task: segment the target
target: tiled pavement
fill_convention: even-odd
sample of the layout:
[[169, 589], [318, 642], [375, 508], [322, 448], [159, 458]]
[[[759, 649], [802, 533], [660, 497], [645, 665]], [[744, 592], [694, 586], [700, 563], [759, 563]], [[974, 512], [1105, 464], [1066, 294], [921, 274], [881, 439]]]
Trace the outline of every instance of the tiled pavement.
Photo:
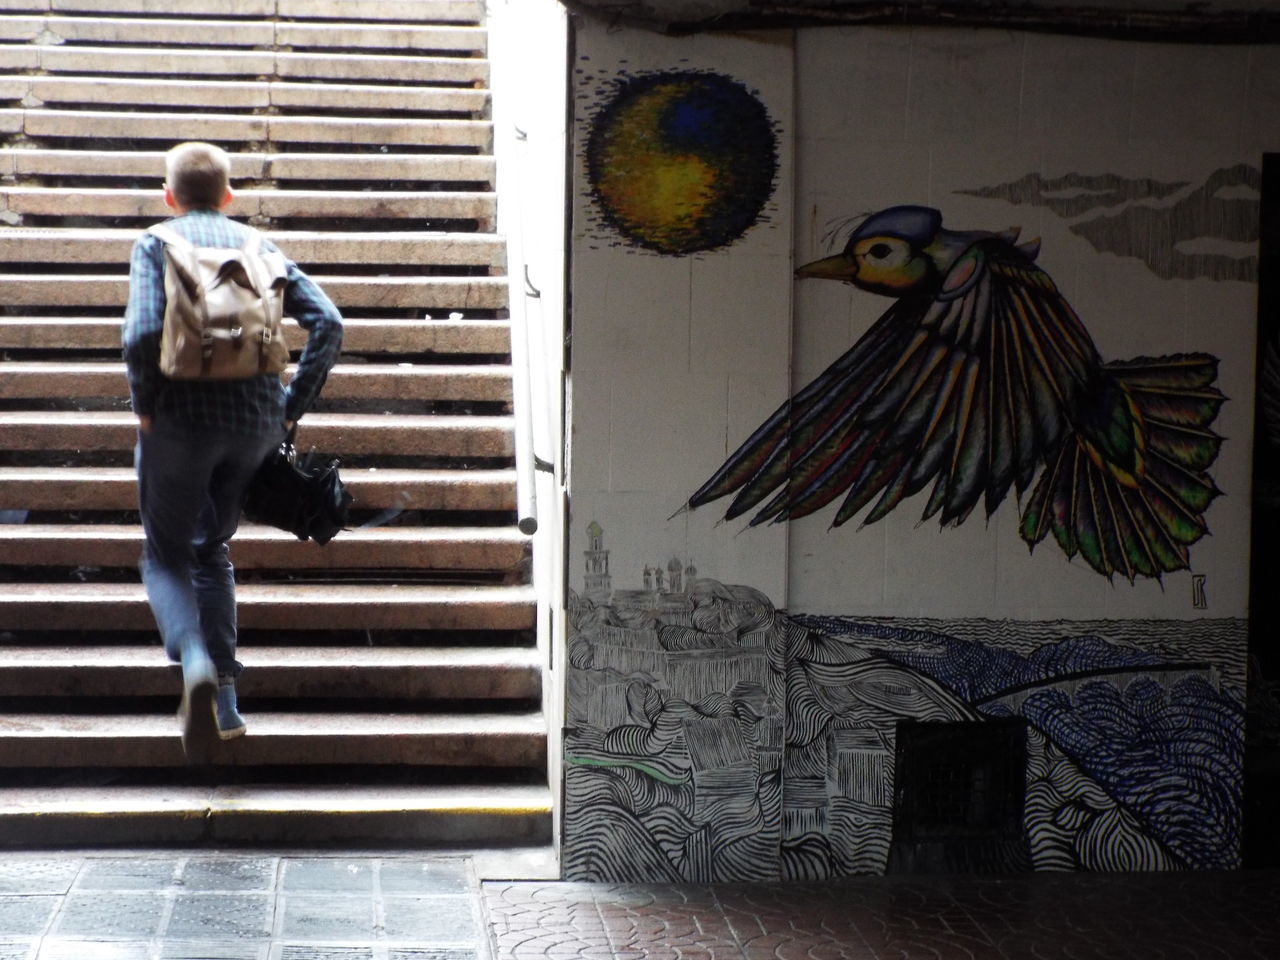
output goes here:
[[524, 883], [483, 885], [487, 911], [499, 960], [564, 959], [576, 957], [669, 960], [1026, 960], [1280, 960], [1280, 873], [1177, 874], [1037, 874], [997, 877], [863, 877], [822, 884], [772, 885], [768, 884], [632, 886]]
[[0, 857], [0, 960], [484, 960], [490, 955], [480, 920], [479, 887], [470, 861], [464, 858], [280, 856], [244, 854], [170, 854], [87, 856], [7, 853]]
[[621, 885], [533, 881], [480, 883], [469, 858], [416, 853], [372, 855], [169, 852], [141, 853], [5, 853], [0, 856], [0, 960], [569, 960], [573, 958], [636, 960], [1124, 960], [1277, 960], [1280, 956], [1280, 872], [857, 878], [822, 884]]

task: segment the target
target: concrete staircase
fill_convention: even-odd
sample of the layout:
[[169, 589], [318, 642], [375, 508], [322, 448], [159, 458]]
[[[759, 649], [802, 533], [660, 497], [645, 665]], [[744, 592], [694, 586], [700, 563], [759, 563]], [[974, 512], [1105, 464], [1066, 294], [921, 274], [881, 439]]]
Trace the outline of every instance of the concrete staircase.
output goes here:
[[[505, 243], [492, 230], [496, 210], [483, 3], [464, 0], [0, 0], [0, 556], [0, 845], [238, 842], [490, 846], [550, 843], [551, 817], [529, 541], [516, 527]], [[242, 704], [250, 733], [223, 746], [215, 768], [185, 765], [174, 720], [180, 677], [162, 653], [135, 569], [141, 542], [131, 464], [135, 429], [118, 349], [131, 243], [143, 227], [167, 215], [160, 192], [165, 149], [186, 138], [215, 141], [234, 154], [235, 215], [262, 228], [325, 287], [348, 319], [344, 354], [299, 434], [299, 446], [341, 456], [354, 497], [353, 528], [322, 548], [273, 530], [245, 525], [233, 544], [241, 601]]]

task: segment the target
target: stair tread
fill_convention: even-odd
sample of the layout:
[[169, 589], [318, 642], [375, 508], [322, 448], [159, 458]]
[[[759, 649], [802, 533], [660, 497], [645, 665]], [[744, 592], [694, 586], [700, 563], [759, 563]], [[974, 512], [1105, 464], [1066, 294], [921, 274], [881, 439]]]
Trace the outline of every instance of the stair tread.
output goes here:
[[[532, 588], [525, 585], [488, 585], [358, 584], [252, 583], [237, 586], [237, 600], [246, 607], [265, 602], [286, 602], [302, 607], [340, 607], [355, 604], [378, 604], [390, 606], [421, 603], [484, 602], [532, 603], [535, 598]], [[0, 603], [42, 598], [54, 599], [66, 605], [117, 601], [145, 603], [145, 593], [140, 583], [0, 583]]]
[[[510, 324], [508, 320], [468, 319], [447, 320], [423, 319], [373, 319], [344, 315], [344, 348], [348, 353], [366, 351], [406, 353], [427, 352], [450, 353], [503, 354], [509, 349]], [[65, 348], [69, 342], [85, 349], [119, 349], [122, 323], [121, 317], [90, 317], [0, 316], [0, 348]], [[285, 317], [284, 332], [292, 348], [300, 348], [306, 335], [293, 320]]]
[[[460, 767], [524, 770], [545, 764], [547, 733], [542, 711], [443, 714], [387, 713], [287, 713], [244, 711], [250, 732], [218, 746], [214, 762], [240, 766], [328, 766], [336, 764]], [[0, 764], [10, 767], [42, 766], [72, 768], [111, 767], [157, 768], [185, 766], [178, 723], [172, 714], [122, 715], [6, 713], [0, 720]]]
[[195, 16], [245, 16], [303, 18], [309, 17], [332, 18], [337, 11], [354, 19], [423, 20], [452, 20], [478, 22], [482, 17], [481, 0], [397, 0], [393, 6], [382, 0], [179, 0], [29, 0], [5, 0], [4, 9], [87, 13], [98, 12], [116, 14], [154, 14], [175, 12]]
[[[257, 646], [251, 639], [241, 644], [236, 656], [248, 669], [237, 685], [243, 702], [252, 707], [254, 698], [285, 698], [300, 705], [317, 699], [362, 704], [393, 701], [441, 704], [450, 701], [539, 701], [542, 694], [542, 655], [532, 642], [517, 646], [418, 647], [318, 646]], [[180, 667], [168, 661], [156, 641], [131, 645], [0, 646], [0, 696], [31, 698], [107, 698], [118, 703], [123, 689], [130, 698], [175, 697], [180, 690]]]
[[[343, 541], [376, 544], [400, 542], [445, 544], [457, 542], [506, 544], [527, 543], [530, 538], [513, 525], [509, 527], [359, 527], [345, 531], [340, 535]], [[108, 539], [133, 541], [142, 537], [142, 526], [130, 524], [0, 524], [0, 543], [36, 539]], [[285, 530], [244, 522], [235, 535], [235, 543], [262, 541], [297, 543], [296, 538]]]
[[[446, 510], [515, 510], [515, 475], [513, 470], [412, 470], [375, 468], [359, 469], [343, 467], [342, 477], [362, 508], [383, 508]], [[136, 478], [132, 467], [56, 467], [0, 466], [0, 509], [73, 510], [137, 510]]]
[[[316, 631], [406, 630], [415, 631], [527, 631], [535, 628], [536, 594], [529, 585], [357, 584], [338, 582], [247, 583], [237, 588], [239, 625], [245, 630]], [[145, 631], [154, 629], [154, 619], [140, 583], [53, 583], [27, 582], [0, 584], [0, 630], [106, 630]]]
[[[304, 438], [309, 428], [313, 433], [326, 435], [344, 432], [367, 435], [377, 432], [410, 431], [481, 433], [508, 433], [512, 426], [512, 417], [501, 415], [372, 414], [359, 413], [344, 414], [310, 413], [300, 425], [299, 435]], [[123, 411], [46, 411], [0, 410], [0, 429], [11, 427], [27, 427], [59, 429], [83, 427], [88, 429], [118, 427], [137, 428], [137, 419], [132, 413]], [[94, 448], [112, 449], [109, 437], [108, 442]]]
[[[316, 738], [339, 739], [372, 736], [401, 737], [424, 736], [446, 737], [464, 735], [536, 735], [545, 733], [545, 721], [540, 711], [515, 711], [491, 713], [396, 713], [380, 712], [358, 713], [258, 712], [245, 709], [244, 714], [251, 725], [250, 735], [256, 739], [275, 738]], [[56, 735], [81, 739], [176, 738], [179, 733], [173, 714], [57, 714], [6, 712], [0, 719], [0, 741]]]
[[[431, 400], [457, 400], [509, 402], [511, 398], [511, 369], [505, 365], [469, 365], [389, 364], [371, 363], [367, 364], [337, 364], [332, 368], [325, 386], [327, 398]], [[0, 361], [0, 398], [75, 397], [126, 397], [128, 393], [124, 363], [112, 361]]]
[[[373, 277], [316, 274], [310, 275], [318, 284], [359, 288], [400, 288], [438, 286], [442, 288], [456, 288], [471, 286], [478, 288], [505, 288], [508, 282], [505, 277], [406, 276], [402, 277]], [[128, 277], [114, 274], [48, 274], [24, 273], [20, 274], [0, 274], [0, 283], [14, 284], [20, 281], [31, 283], [75, 285], [100, 284], [105, 285], [128, 284]]]
[[[443, 704], [452, 701], [538, 702], [543, 694], [542, 655], [532, 642], [514, 646], [284, 646], [257, 646], [251, 639], [241, 644], [236, 656], [248, 669], [237, 685], [243, 702], [251, 708], [255, 698], [284, 698], [301, 706], [316, 700], [358, 703], [367, 711], [371, 703], [404, 702]], [[107, 698], [118, 703], [124, 690], [129, 698], [176, 697], [181, 689], [180, 668], [168, 660], [156, 641], [130, 645], [95, 644], [48, 646], [5, 645], [0, 651], [0, 696], [30, 698]]]
[[168, 50], [151, 47], [103, 47], [68, 44], [0, 44], [0, 63], [8, 68], [139, 74], [148, 72], [148, 65], [163, 75], [277, 75], [287, 77], [359, 79], [367, 78], [448, 82], [472, 80], [483, 83], [488, 80], [489, 62], [481, 57], [451, 56], [407, 56], [381, 53], [249, 51], [197, 49]]
[[[289, 632], [324, 630], [357, 630], [520, 631], [532, 629], [536, 610], [536, 594], [530, 585], [309, 583], [287, 582], [283, 583], [246, 583], [236, 588], [240, 626], [246, 630], [277, 630]], [[0, 584], [0, 630], [153, 630], [154, 620], [141, 583], [62, 583], [25, 582]]]
[[[488, 155], [439, 154], [283, 153], [235, 153], [230, 156], [233, 181], [260, 179], [318, 179], [347, 181], [364, 179], [491, 180], [496, 162]], [[20, 175], [32, 173], [101, 176], [153, 177], [164, 168], [164, 151], [122, 150], [85, 151], [24, 147], [0, 153], [0, 171]], [[324, 88], [325, 84], [307, 84]]]
[[[509, 469], [487, 470], [424, 470], [381, 468], [344, 468], [342, 474], [345, 483], [357, 485], [376, 482], [406, 485], [503, 483], [514, 480], [514, 471]], [[130, 467], [102, 467], [84, 466], [62, 467], [18, 466], [0, 466], [0, 481], [12, 482], [43, 483], [67, 482], [113, 484], [127, 483], [132, 484], [135, 480], [135, 471]]]
[[[440, 202], [450, 200], [492, 200], [496, 195], [490, 191], [420, 191], [330, 190], [248, 188], [238, 192], [231, 211], [235, 218], [243, 218], [249, 215], [246, 211], [260, 211], [276, 203], [326, 200], [332, 203], [362, 201], [367, 204], [377, 201], [385, 204], [432, 200]], [[154, 189], [97, 187], [90, 188], [60, 187], [0, 186], [0, 198], [10, 201], [53, 200], [82, 200], [81, 206], [77, 208], [83, 212], [90, 201], [134, 201], [152, 206], [157, 197], [162, 208], [163, 196]], [[343, 233], [335, 231], [335, 237], [345, 237]], [[169, 216], [171, 212], [166, 209], [160, 215]], [[150, 214], [144, 210], [136, 215], [145, 216]]]
[[[367, 669], [440, 669], [463, 668], [522, 669], [539, 666], [540, 654], [533, 646], [374, 647], [358, 646], [278, 647], [247, 645], [241, 647], [236, 656], [251, 670], [345, 667]], [[158, 644], [142, 646], [114, 645], [55, 646], [6, 644], [0, 647], [0, 669], [9, 670], [68, 668], [81, 667], [90, 670], [113, 668], [173, 672], [179, 668], [167, 660]]]
[[[342, 474], [345, 483], [356, 486], [375, 483], [389, 483], [395, 485], [417, 485], [448, 484], [475, 485], [514, 482], [514, 471], [509, 469], [487, 470], [476, 469], [458, 470], [422, 470], [383, 468], [344, 468]], [[0, 466], [0, 482], [19, 482], [35, 484], [69, 483], [116, 484], [133, 484], [136, 477], [132, 467], [100, 467], [84, 466], [62, 467], [18, 466]]]
[[[511, 418], [507, 416], [481, 416], [477, 415], [457, 416], [429, 414], [340, 414], [310, 413], [299, 427], [302, 432], [307, 426], [316, 427], [348, 426], [362, 430], [392, 427], [432, 427], [461, 428], [469, 425], [488, 428], [502, 428], [510, 425]], [[123, 423], [136, 424], [136, 418], [132, 413], [117, 411], [0, 411], [0, 423], [22, 423], [44, 420], [54, 423], [82, 423], [90, 425], [105, 425]]]
[[[384, 278], [315, 275], [313, 277], [340, 308], [374, 308], [438, 309], [459, 312], [463, 309], [505, 309], [509, 301], [509, 285], [506, 277], [475, 277], [457, 276]], [[128, 278], [121, 275], [0, 274], [0, 301], [16, 306], [56, 306], [78, 309], [89, 306], [126, 306], [128, 296]]]
[[[409, 190], [300, 189], [247, 188], [236, 192], [236, 203], [247, 203], [264, 198], [271, 199], [283, 197], [293, 199], [315, 200], [327, 197], [335, 197], [340, 199], [389, 200], [409, 199], [422, 196], [422, 192]], [[0, 196], [30, 196], [41, 195], [67, 197], [136, 197], [151, 198], [159, 194], [156, 189], [124, 187], [56, 187], [5, 185], [0, 188]], [[492, 191], [432, 191], [433, 196], [490, 197], [494, 195]], [[233, 206], [230, 210], [233, 218], [243, 218], [243, 213]], [[342, 238], [346, 233], [336, 233]]]
[[405, 785], [401, 784], [349, 785], [282, 784], [278, 785], [243, 785], [206, 787], [127, 785], [113, 786], [108, 792], [100, 787], [62, 787], [55, 791], [45, 787], [0, 787], [0, 816], [9, 816], [33, 810], [61, 813], [73, 812], [119, 814], [141, 811], [167, 811], [177, 807], [193, 810], [220, 809], [244, 810], [257, 808], [281, 812], [315, 812], [358, 813], [376, 811], [461, 809], [478, 811], [551, 812], [551, 794], [548, 786], [516, 784], [473, 785]]
[[141, 16], [35, 16], [5, 13], [0, 14], [0, 36], [7, 40], [41, 40], [47, 44], [54, 37], [70, 42], [127, 43], [153, 42], [159, 44], [188, 45], [214, 49], [281, 45], [310, 47], [325, 46], [344, 48], [376, 47], [445, 50], [483, 51], [486, 47], [487, 29], [471, 24], [425, 24], [409, 22], [362, 22], [350, 20], [316, 23], [263, 20], [236, 20], [183, 18], [179, 20]]
[[553, 879], [559, 875], [552, 834], [553, 801], [549, 786], [524, 784], [436, 785], [374, 784], [370, 786], [305, 783], [201, 787], [178, 784], [150, 786], [114, 783], [109, 788], [70, 786], [0, 787], [0, 844], [57, 848], [111, 845], [125, 846], [254, 844], [258, 847], [342, 842], [351, 847], [391, 845], [399, 849], [430, 847], [473, 855], [480, 876], [505, 879], [524, 877]]
[[168, 140], [205, 133], [221, 141], [286, 144], [320, 144], [347, 147], [353, 144], [420, 147], [486, 149], [491, 145], [492, 127], [488, 121], [465, 119], [370, 118], [294, 116], [248, 116], [212, 113], [190, 113], [79, 111], [44, 109], [0, 109], [0, 129], [7, 133], [23, 133], [32, 139], [57, 138], [92, 140], [95, 148], [104, 141], [135, 140]]
[[[510, 366], [503, 364], [443, 364], [387, 363], [349, 364], [339, 363], [331, 367], [330, 378], [337, 376], [360, 377], [384, 377], [393, 376], [406, 379], [450, 378], [484, 380], [510, 378]], [[0, 373], [7, 375], [28, 375], [74, 373], [86, 376], [101, 374], [122, 375], [125, 369], [124, 363], [117, 361], [78, 360], [72, 361], [34, 361], [0, 360]]]
[[[494, 234], [406, 231], [389, 235], [385, 232], [376, 233], [266, 230], [262, 233], [298, 262], [367, 263], [395, 262], [411, 254], [415, 263], [426, 265], [441, 265], [440, 254], [454, 254], [445, 261], [473, 265], [504, 265], [505, 238]], [[117, 263], [123, 268], [128, 265], [133, 243], [142, 235], [139, 229], [26, 227], [7, 227], [0, 230], [0, 260], [21, 261], [81, 262], [98, 264]]]
[[[349, 529], [329, 544], [301, 543], [290, 532], [245, 523], [235, 535], [235, 563], [243, 570], [414, 569], [429, 571], [476, 571], [509, 577], [520, 574], [528, 549], [529, 540], [516, 526], [463, 528], [406, 526]], [[142, 526], [119, 524], [0, 524], [0, 556], [18, 557], [26, 567], [135, 567], [143, 540]]]

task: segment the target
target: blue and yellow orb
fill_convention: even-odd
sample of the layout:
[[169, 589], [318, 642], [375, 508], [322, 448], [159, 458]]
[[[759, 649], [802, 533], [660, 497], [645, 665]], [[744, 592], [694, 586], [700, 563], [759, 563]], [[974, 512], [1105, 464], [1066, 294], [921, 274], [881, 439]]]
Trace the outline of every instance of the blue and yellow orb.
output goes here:
[[735, 241], [758, 221], [772, 193], [778, 165], [775, 129], [762, 103], [737, 80], [714, 73], [665, 72], [631, 77], [618, 81], [612, 96], [598, 109], [589, 133], [586, 154], [589, 183], [603, 220], [634, 244], [663, 254], [678, 255], [714, 249]]

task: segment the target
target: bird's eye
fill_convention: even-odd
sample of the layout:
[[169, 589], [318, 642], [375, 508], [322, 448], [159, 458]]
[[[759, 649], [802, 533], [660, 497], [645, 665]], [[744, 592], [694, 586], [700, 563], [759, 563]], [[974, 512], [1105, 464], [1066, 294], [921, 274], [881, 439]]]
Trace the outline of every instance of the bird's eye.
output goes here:
[[869, 248], [868, 255], [874, 259], [883, 259], [889, 255], [891, 251], [891, 247], [887, 244], [883, 243], [877, 243]]

